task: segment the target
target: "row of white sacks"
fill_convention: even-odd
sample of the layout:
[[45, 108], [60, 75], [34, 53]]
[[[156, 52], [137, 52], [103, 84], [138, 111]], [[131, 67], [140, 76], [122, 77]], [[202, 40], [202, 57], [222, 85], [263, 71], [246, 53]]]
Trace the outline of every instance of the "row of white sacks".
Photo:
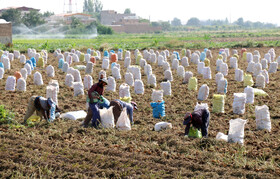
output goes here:
[[[244, 131], [245, 125], [247, 122], [247, 120], [243, 120], [238, 118], [238, 119], [228, 121], [230, 122], [229, 133], [228, 131], [228, 136], [220, 132], [216, 135], [216, 139], [225, 141], [230, 142], [242, 144], [244, 143], [244, 135], [245, 137]], [[268, 130], [270, 133], [271, 129], [271, 125], [270, 114], [268, 106], [264, 105], [262, 106], [255, 106], [255, 114], [256, 126], [257, 130]]]

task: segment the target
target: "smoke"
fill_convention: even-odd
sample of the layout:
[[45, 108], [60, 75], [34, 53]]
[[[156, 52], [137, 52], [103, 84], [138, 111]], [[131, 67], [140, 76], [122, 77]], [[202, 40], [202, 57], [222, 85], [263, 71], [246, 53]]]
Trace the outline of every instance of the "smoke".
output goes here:
[[27, 25], [22, 24], [14, 26], [13, 27], [13, 38], [30, 39], [55, 39], [74, 38], [89, 39], [96, 38], [97, 36], [97, 31], [96, 27], [93, 28], [89, 30], [87, 30], [87, 33], [82, 33], [74, 32], [73, 34], [73, 29], [71, 29], [68, 25], [58, 24], [60, 25], [47, 23], [32, 28], [25, 26]]

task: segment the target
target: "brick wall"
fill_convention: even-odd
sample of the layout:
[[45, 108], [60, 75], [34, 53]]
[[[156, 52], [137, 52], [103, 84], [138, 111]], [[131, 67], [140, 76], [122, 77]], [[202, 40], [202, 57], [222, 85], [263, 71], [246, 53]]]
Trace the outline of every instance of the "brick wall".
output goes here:
[[0, 24], [0, 43], [6, 44], [8, 43], [12, 43], [12, 24], [10, 23], [6, 23], [4, 24]]

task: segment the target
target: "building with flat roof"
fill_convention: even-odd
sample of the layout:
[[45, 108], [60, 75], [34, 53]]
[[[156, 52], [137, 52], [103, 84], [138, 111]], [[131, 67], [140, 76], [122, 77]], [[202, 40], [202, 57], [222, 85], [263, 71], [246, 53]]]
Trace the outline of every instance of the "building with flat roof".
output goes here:
[[13, 9], [17, 10], [21, 12], [21, 16], [24, 16], [25, 14], [30, 12], [31, 11], [40, 11], [40, 9], [37, 9], [29, 7], [21, 6], [22, 7], [17, 7], [13, 6], [15, 7], [8, 7], [0, 9], [0, 14], [1, 14], [6, 11], [10, 9]]
[[92, 16], [87, 14], [81, 13], [67, 13], [65, 14], [59, 14], [53, 15], [45, 19], [48, 23], [53, 24], [60, 23], [71, 24], [72, 20], [72, 17], [74, 17], [78, 19], [84, 24], [90, 24], [92, 22], [96, 21], [96, 19], [91, 17]]
[[10, 22], [6, 22], [4, 19], [0, 19], [0, 43], [5, 44], [13, 43], [12, 42], [12, 24]]
[[101, 11], [101, 24], [111, 27], [115, 32], [122, 33], [150, 33], [152, 32], [159, 31], [162, 29], [159, 27], [152, 27], [149, 22], [141, 21], [141, 19], [135, 14], [120, 14], [113, 10], [104, 10], [106, 11]]

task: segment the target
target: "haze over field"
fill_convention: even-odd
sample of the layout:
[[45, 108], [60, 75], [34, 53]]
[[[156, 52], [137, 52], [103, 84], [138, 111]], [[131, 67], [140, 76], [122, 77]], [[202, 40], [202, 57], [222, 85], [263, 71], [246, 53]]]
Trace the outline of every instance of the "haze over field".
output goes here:
[[[174, 1], [146, 0], [137, 1], [127, 0], [102, 0], [103, 10], [115, 10], [120, 13], [123, 13], [126, 8], [130, 8], [132, 12], [143, 18], [150, 19], [152, 21], [165, 20], [163, 21], [171, 20], [175, 17], [179, 18], [185, 24], [189, 18], [196, 17], [201, 20], [214, 19], [220, 19], [224, 20], [226, 17], [231, 22], [236, 21], [239, 17], [243, 17], [245, 21], [257, 21], [271, 23], [279, 25], [279, 18], [277, 17], [278, 7], [277, 1], [271, 0], [264, 1], [266, 2], [237, 0], [228, 2], [229, 1], [218, 0], [206, 1], [202, 0], [190, 1], [172, 0]], [[26, 6], [41, 9], [42, 12], [49, 11], [57, 13], [63, 13], [64, 7], [64, 2], [68, 3], [68, 0], [50, 0], [46, 1], [38, 0], [21, 1], [17, 0], [0, 0], [1, 8], [12, 6]], [[82, 12], [83, 4], [84, 0], [72, 0], [74, 4], [77, 3], [77, 10], [78, 12]], [[75, 10], [76, 6], [73, 6], [73, 10]]]

